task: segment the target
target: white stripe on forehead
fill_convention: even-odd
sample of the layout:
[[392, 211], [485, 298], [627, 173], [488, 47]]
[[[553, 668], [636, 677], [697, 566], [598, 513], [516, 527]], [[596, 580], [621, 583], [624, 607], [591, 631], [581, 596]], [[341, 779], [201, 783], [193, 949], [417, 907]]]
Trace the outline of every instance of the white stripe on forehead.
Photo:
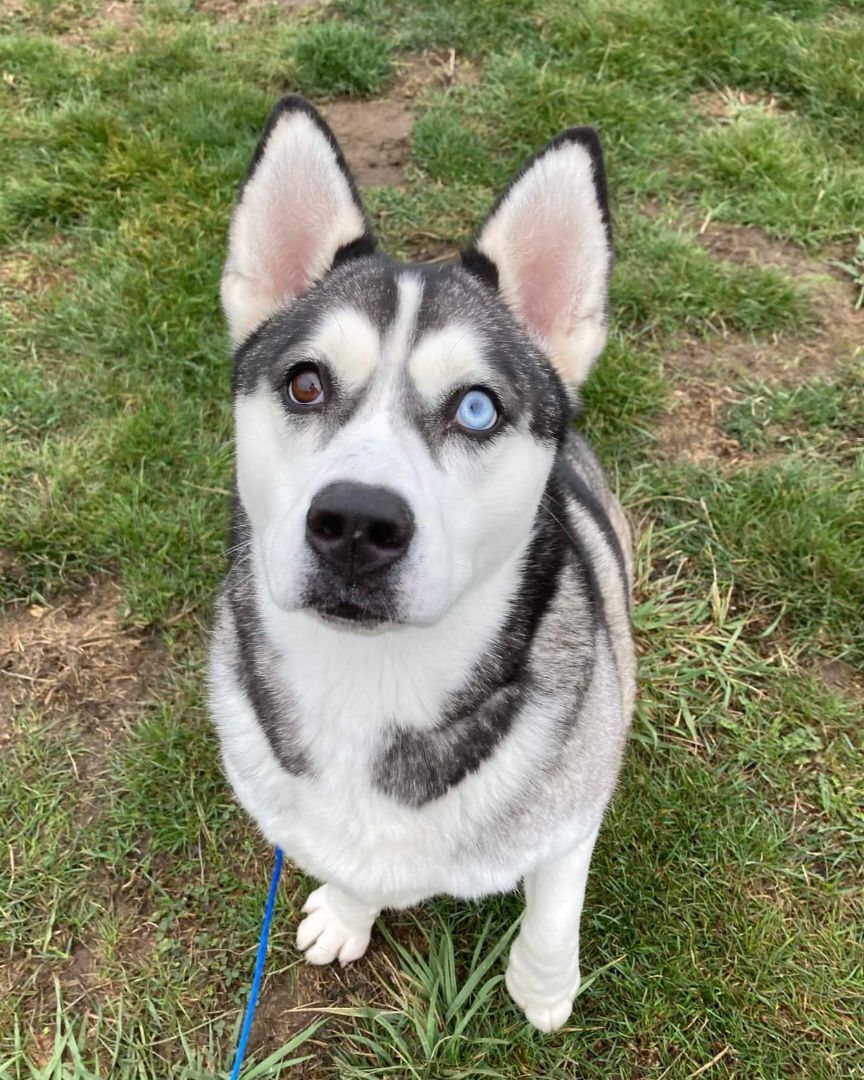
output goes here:
[[476, 330], [469, 326], [454, 322], [424, 335], [411, 354], [408, 365], [409, 374], [420, 394], [430, 402], [436, 402], [458, 387], [469, 386], [485, 381], [490, 375], [490, 368], [484, 357], [483, 349]]
[[382, 364], [391, 370], [402, 368], [407, 359], [413, 340], [423, 292], [423, 281], [417, 274], [403, 273], [397, 278], [398, 300], [395, 316], [387, 332], [382, 351]]
[[366, 383], [377, 367], [381, 351], [381, 336], [379, 330], [365, 313], [350, 305], [344, 305], [325, 313], [310, 341], [311, 349], [325, 359], [332, 369], [339, 383], [350, 392], [358, 389]]
[[424, 283], [417, 274], [409, 272], [400, 274], [396, 281], [398, 295], [395, 314], [385, 333], [381, 344], [379, 365], [370, 384], [370, 392], [361, 411], [365, 414], [391, 411], [391, 404], [402, 397], [399, 393], [406, 362], [412, 346], [422, 299]]

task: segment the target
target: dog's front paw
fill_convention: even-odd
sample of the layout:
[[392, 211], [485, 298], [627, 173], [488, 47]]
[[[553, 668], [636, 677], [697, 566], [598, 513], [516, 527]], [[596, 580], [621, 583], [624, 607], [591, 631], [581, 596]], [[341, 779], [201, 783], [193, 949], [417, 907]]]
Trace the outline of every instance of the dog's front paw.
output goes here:
[[560, 957], [552, 961], [538, 956], [530, 951], [521, 938], [517, 938], [511, 950], [505, 977], [505, 984], [512, 999], [524, 1012], [529, 1022], [544, 1033], [550, 1033], [562, 1027], [570, 1015], [580, 978], [577, 954], [569, 963], [562, 966]]
[[368, 947], [372, 926], [377, 915], [377, 911], [360, 904], [332, 885], [324, 884], [310, 894], [302, 910], [306, 915], [297, 930], [296, 941], [298, 949], [303, 952], [308, 963], [319, 965], [328, 964], [338, 958], [340, 964], [344, 965], [362, 957]]

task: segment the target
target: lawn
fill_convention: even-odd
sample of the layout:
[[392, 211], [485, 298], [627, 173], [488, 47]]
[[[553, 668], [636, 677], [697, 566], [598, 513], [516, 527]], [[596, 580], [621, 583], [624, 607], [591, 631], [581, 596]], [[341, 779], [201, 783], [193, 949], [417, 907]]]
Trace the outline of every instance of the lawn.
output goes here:
[[547, 1038], [532, 1030], [504, 993], [502, 958], [521, 903], [514, 895], [471, 906], [444, 899], [381, 920], [367, 958], [343, 971], [304, 968], [292, 940], [308, 880], [291, 870], [282, 889], [248, 1077], [847, 1077], [864, 1074], [864, 771], [861, 742], [864, 678], [864, 14], [856, 0], [524, 0], [337, 0], [329, 4], [170, 0], [10, 0], [0, 8], [0, 599], [0, 1078], [224, 1078], [251, 972], [272, 857], [228, 793], [202, 703], [205, 642], [223, 551], [231, 463], [228, 343], [218, 306], [218, 282], [231, 200], [270, 104], [288, 88], [314, 98], [344, 140], [385, 246], [400, 257], [444, 259], [468, 236], [513, 168], [548, 138], [575, 122], [597, 125], [605, 143], [617, 232], [609, 346], [586, 390], [584, 420], [640, 535], [636, 616], [642, 692], [622, 781], [596, 854], [583, 927], [583, 989], [567, 1028]]

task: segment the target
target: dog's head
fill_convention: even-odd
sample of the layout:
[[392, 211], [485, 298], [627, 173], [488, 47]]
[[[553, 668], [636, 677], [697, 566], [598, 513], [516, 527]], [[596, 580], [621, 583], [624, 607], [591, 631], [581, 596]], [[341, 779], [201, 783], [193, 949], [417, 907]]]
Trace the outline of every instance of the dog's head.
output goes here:
[[606, 340], [605, 302], [611, 251], [603, 165], [598, 139], [591, 129], [573, 129], [556, 138], [515, 177], [458, 265], [408, 266], [378, 254], [358, 193], [333, 135], [314, 109], [300, 97], [285, 97], [272, 112], [245, 178], [232, 220], [221, 296], [236, 349], [234, 373], [238, 490], [255, 553], [274, 602], [284, 610], [307, 608], [345, 628], [434, 623], [468, 590], [523, 552], [566, 427], [573, 397]]

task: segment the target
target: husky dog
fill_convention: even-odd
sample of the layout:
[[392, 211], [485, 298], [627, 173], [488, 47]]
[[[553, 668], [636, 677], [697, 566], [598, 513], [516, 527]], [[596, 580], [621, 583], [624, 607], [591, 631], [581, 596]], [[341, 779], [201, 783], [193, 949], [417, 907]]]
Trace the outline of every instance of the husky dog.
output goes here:
[[579, 387], [604, 345], [611, 242], [603, 160], [595, 131], [577, 127], [557, 137], [516, 176], [457, 265], [408, 265], [378, 254], [357, 189], [330, 128], [304, 99], [291, 95], [277, 102], [260, 139], [234, 209], [221, 292], [235, 350], [236, 491], [230, 564], [220, 598], [210, 664], [210, 706], [233, 791], [267, 838], [322, 884], [307, 900], [296, 943], [311, 964], [361, 958], [380, 910], [411, 906], [438, 893], [473, 899], [524, 885], [525, 913], [509, 957], [506, 988], [533, 1025], [549, 1032], [567, 1021], [579, 983], [579, 922], [592, 850], [618, 771], [634, 699], [634, 655], [630, 631], [631, 545], [626, 519], [589, 447], [570, 429]]

